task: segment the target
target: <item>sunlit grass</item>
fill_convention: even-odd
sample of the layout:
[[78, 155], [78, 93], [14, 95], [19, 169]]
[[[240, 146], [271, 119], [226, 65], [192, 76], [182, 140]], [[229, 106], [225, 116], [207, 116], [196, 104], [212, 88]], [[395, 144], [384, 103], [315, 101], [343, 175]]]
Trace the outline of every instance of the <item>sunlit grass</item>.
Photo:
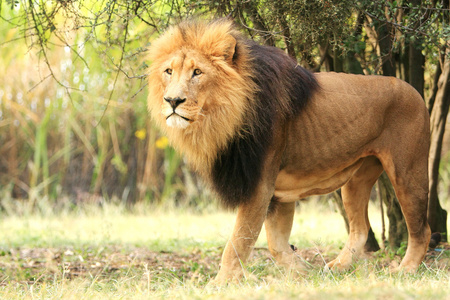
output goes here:
[[[180, 244], [188, 245], [203, 244], [208, 244], [216, 246], [223, 246], [231, 233], [235, 220], [236, 212], [218, 209], [211, 212], [201, 213], [169, 206], [157, 207], [139, 204], [130, 209], [118, 204], [105, 203], [101, 205], [85, 205], [73, 210], [67, 209], [56, 213], [50, 209], [42, 213], [11, 214], [2, 216], [0, 222], [0, 231], [2, 235], [0, 245], [7, 246], [24, 246], [35, 247], [86, 244], [124, 244], [149, 247], [156, 251], [161, 250], [172, 250]], [[297, 208], [290, 241], [298, 247], [313, 247], [319, 245], [328, 246], [332, 245], [337, 246], [346, 242], [347, 234], [342, 217], [337, 211], [333, 203], [316, 200], [312, 200], [299, 203]], [[372, 227], [379, 241], [382, 229], [380, 211], [377, 203], [371, 202], [369, 206], [369, 215]], [[265, 247], [267, 243], [264, 227], [255, 247]]]
[[[113, 204], [105, 204], [101, 207], [92, 205], [70, 212], [39, 214], [34, 213], [26, 215], [10, 215], [2, 217], [0, 224], [0, 230], [2, 234], [0, 245], [37, 247], [85, 244], [125, 244], [152, 247], [156, 250], [172, 250], [179, 245], [170, 245], [175, 242], [179, 244], [192, 245], [205, 243], [218, 246], [223, 246], [231, 233], [235, 219], [235, 212], [222, 210], [211, 213], [193, 213], [189, 211], [175, 208], [150, 208], [144, 205], [137, 205], [131, 211], [122, 206]], [[296, 245], [309, 247], [315, 244], [343, 243], [347, 235], [342, 218], [330, 205], [318, 204], [314, 201], [301, 203], [296, 215], [291, 238]], [[262, 247], [266, 245], [265, 232], [263, 228], [256, 247]]]
[[423, 280], [408, 277], [379, 279], [380, 278], [366, 278], [355, 280], [348, 278], [340, 280], [330, 280], [323, 276], [318, 275], [313, 280], [305, 281], [287, 281], [279, 280], [268, 283], [267, 282], [257, 283], [252, 282], [239, 285], [234, 285], [224, 288], [204, 288], [190, 283], [186, 284], [173, 282], [170, 289], [148, 289], [145, 280], [135, 281], [120, 280], [113, 283], [106, 283], [101, 280], [97, 281], [91, 280], [77, 280], [65, 282], [58, 286], [42, 286], [28, 287], [19, 294], [11, 293], [4, 293], [3, 296], [15, 297], [21, 294], [30, 298], [44, 298], [85, 299], [97, 298], [136, 299], [148, 297], [154, 298], [189, 299], [207, 298], [212, 299], [321, 299], [330, 298], [334, 299], [433, 299], [448, 299], [448, 278], [436, 280], [435, 284], [429, 284], [430, 278]]

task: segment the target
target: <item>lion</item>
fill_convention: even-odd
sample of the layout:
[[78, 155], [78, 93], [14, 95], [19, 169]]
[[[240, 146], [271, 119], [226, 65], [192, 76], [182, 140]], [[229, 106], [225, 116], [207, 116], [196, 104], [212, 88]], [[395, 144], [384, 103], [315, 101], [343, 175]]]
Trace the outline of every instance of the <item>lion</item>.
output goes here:
[[354, 75], [335, 73], [311, 73], [278, 48], [260, 45], [246, 38], [229, 19], [221, 19], [209, 22], [196, 20], [186, 21], [171, 27], [151, 44], [149, 51], [150, 62], [148, 106], [151, 117], [177, 151], [184, 155], [188, 163], [215, 191], [226, 206], [238, 209], [236, 221], [232, 234], [222, 254], [221, 266], [214, 282], [221, 283], [241, 278], [244, 273], [242, 265], [248, 258], [264, 222], [270, 253], [277, 262], [289, 268], [295, 264], [296, 253], [289, 243], [296, 201], [309, 196], [329, 193], [341, 187], [344, 206], [349, 220], [349, 235], [348, 240], [337, 258], [327, 263], [325, 268], [338, 271], [349, 268], [353, 259], [362, 255], [370, 226], [368, 215], [368, 205], [371, 188], [384, 170], [392, 182], [406, 221], [409, 234], [407, 251], [399, 267], [400, 270], [416, 271], [425, 256], [431, 233], [427, 221], [428, 183], [429, 116], [421, 96], [407, 83], [393, 77]]

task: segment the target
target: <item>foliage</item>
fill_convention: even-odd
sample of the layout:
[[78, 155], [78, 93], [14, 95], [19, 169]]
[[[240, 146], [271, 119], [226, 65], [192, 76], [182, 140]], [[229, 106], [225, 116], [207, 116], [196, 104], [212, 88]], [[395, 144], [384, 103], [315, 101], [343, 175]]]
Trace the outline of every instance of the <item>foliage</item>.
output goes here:
[[[450, 27], [444, 16], [448, 13], [448, 5], [441, 1], [423, 1], [417, 6], [414, 1], [338, 1], [332, 0], [296, 1], [238, 0], [216, 1], [153, 0], [59, 1], [33, 1], [6, 0], [0, 2], [1, 63], [5, 66], [5, 75], [0, 80], [0, 181], [2, 198], [26, 198], [33, 208], [39, 198], [56, 203], [61, 196], [69, 195], [74, 204], [90, 199], [101, 202], [105, 199], [118, 198], [125, 203], [147, 200], [161, 202], [175, 198], [180, 205], [187, 204], [201, 205], [204, 194], [203, 186], [194, 175], [188, 172], [184, 163], [167, 145], [147, 117], [145, 75], [148, 63], [145, 59], [145, 47], [169, 25], [190, 17], [210, 18], [228, 16], [234, 19], [248, 35], [262, 43], [274, 45], [284, 49], [306, 67], [316, 70], [359, 72], [369, 74], [381, 74], [386, 55], [402, 57], [409, 42], [418, 41], [426, 58], [426, 93], [432, 95], [433, 76], [443, 42], [449, 40]], [[385, 54], [376, 35], [380, 25], [389, 26], [393, 43]], [[406, 80], [405, 64], [396, 58], [395, 64], [398, 76]]]

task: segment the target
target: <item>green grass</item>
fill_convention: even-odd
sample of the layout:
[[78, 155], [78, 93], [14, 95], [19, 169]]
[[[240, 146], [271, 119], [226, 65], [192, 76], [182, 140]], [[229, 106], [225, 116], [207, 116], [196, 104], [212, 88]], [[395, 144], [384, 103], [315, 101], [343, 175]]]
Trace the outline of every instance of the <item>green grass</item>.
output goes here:
[[[392, 257], [397, 262], [400, 258], [392, 254], [377, 253], [372, 259], [357, 261], [348, 272], [338, 274], [323, 272], [324, 262], [336, 255], [346, 238], [344, 226], [340, 216], [331, 206], [312, 201], [301, 204], [295, 219], [291, 242], [299, 248], [301, 255], [311, 264], [307, 275], [289, 274], [277, 267], [271, 259], [266, 246], [265, 232], [262, 233], [247, 267], [247, 278], [238, 284], [221, 287], [208, 286], [208, 282], [217, 273], [221, 252], [234, 223], [235, 214], [231, 212], [196, 213], [168, 208], [159, 210], [137, 205], [131, 212], [118, 205], [88, 206], [72, 211], [64, 211], [59, 214], [48, 212], [44, 214], [3, 215], [0, 222], [1, 239], [0, 244], [0, 299], [16, 298], [33, 299], [55, 298], [74, 299], [141, 299], [145, 298], [196, 299], [286, 299], [299, 298], [318, 299], [329, 298], [336, 299], [353, 298], [376, 299], [441, 299], [450, 297], [449, 249], [439, 252], [431, 252], [416, 274], [393, 274], [389, 272], [389, 264]], [[379, 225], [375, 220], [379, 214], [375, 208], [371, 206], [371, 215], [376, 233], [379, 233]]]

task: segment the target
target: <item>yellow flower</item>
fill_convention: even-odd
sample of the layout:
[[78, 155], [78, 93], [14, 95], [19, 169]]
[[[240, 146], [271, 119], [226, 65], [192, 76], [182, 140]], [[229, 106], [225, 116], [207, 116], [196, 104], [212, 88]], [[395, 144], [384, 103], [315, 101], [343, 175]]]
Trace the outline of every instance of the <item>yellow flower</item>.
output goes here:
[[138, 139], [143, 140], [146, 138], [146, 130], [144, 129], [139, 129], [141, 130], [137, 130], [135, 133], [135, 135]]
[[156, 147], [160, 149], [165, 149], [168, 145], [169, 144], [168, 139], [166, 136], [161, 136], [163, 137], [158, 138], [155, 143]]

